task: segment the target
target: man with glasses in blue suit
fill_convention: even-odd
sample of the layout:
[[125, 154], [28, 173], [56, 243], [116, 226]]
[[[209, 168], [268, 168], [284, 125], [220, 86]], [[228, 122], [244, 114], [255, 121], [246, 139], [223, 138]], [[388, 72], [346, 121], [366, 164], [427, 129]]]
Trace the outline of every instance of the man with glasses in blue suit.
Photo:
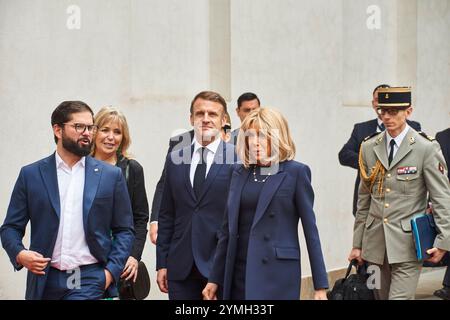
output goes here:
[[[125, 181], [120, 168], [111, 166], [89, 156], [94, 135], [97, 129], [93, 122], [93, 113], [88, 105], [80, 101], [64, 101], [53, 112], [51, 122], [57, 151], [48, 157], [22, 168], [14, 188], [4, 223], [0, 229], [1, 240], [15, 270], [28, 269], [26, 299], [35, 300], [91, 300], [117, 296], [117, 284], [127, 259], [130, 254], [134, 239], [132, 211]], [[31, 237], [30, 246], [27, 250], [22, 241], [28, 221], [31, 225]]]

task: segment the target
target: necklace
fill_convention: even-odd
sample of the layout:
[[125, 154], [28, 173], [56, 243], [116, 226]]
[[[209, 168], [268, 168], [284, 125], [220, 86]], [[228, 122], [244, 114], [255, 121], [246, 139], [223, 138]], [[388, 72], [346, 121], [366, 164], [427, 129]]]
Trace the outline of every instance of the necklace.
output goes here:
[[256, 176], [256, 166], [254, 166], [253, 169], [253, 174], [254, 182], [263, 183], [270, 177], [271, 173], [269, 171], [269, 174], [262, 180], [258, 180]]

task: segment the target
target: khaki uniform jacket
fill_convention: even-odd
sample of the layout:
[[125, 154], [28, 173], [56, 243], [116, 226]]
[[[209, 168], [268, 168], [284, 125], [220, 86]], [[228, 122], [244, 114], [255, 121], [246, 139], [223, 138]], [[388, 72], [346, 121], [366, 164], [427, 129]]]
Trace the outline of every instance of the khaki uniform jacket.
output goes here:
[[383, 264], [386, 252], [389, 264], [413, 261], [417, 261], [414, 241], [411, 229], [411, 219], [414, 215], [425, 213], [427, 207], [428, 191], [433, 205], [434, 216], [438, 231], [434, 246], [449, 251], [450, 247], [450, 185], [447, 176], [447, 167], [439, 144], [435, 141], [431, 141], [410, 128], [395, 155], [389, 167], [386, 144], [386, 133], [383, 132], [363, 142], [361, 146], [363, 163], [369, 176], [378, 159], [386, 170], [383, 185], [384, 193], [380, 196], [378, 192], [378, 179], [370, 192], [368, 183], [361, 180], [358, 193], [357, 213], [354, 226], [353, 247], [362, 249], [362, 258], [367, 261], [378, 264]]

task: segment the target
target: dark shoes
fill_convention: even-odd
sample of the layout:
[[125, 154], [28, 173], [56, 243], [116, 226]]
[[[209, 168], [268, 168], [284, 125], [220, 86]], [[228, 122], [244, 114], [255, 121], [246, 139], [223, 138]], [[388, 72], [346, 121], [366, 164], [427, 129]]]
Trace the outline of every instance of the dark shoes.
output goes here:
[[444, 287], [434, 292], [434, 296], [438, 297], [444, 300], [450, 300], [450, 287], [444, 286]]

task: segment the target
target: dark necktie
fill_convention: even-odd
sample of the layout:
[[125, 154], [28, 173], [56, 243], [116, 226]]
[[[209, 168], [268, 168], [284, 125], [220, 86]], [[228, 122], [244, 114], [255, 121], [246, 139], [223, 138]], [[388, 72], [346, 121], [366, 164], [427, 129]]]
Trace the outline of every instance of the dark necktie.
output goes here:
[[379, 128], [381, 132], [385, 130], [385, 126], [384, 123], [380, 123], [382, 124], [378, 124], [378, 128]]
[[207, 155], [207, 149], [203, 147], [199, 149], [200, 157], [199, 163], [198, 163], [196, 168], [194, 177], [193, 186], [194, 192], [197, 198], [199, 198], [202, 187], [205, 180], [206, 174], [207, 163], [206, 159]]
[[395, 141], [393, 138], [390, 142], [390, 150], [388, 158], [388, 161], [389, 165], [390, 165], [393, 159], [394, 151]]

